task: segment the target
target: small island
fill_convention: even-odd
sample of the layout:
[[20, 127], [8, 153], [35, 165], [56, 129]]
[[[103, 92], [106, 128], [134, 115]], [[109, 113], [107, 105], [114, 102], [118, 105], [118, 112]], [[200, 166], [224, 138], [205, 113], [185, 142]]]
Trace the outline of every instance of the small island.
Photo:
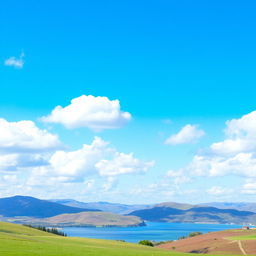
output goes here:
[[57, 227], [127, 227], [146, 226], [145, 222], [139, 217], [135, 216], [125, 216], [108, 212], [79, 212], [81, 213], [67, 214], [62, 214], [55, 216], [47, 218], [38, 218], [28, 219], [25, 224], [36, 225], [48, 226]]

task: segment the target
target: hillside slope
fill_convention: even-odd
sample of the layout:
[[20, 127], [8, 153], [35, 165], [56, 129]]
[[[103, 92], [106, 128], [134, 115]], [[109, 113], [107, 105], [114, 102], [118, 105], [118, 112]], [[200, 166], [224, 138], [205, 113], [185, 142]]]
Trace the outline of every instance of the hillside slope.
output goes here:
[[143, 219], [148, 221], [167, 222], [187, 222], [196, 223], [200, 222], [209, 223], [227, 223], [242, 224], [246, 224], [251, 223], [256, 224], [256, 214], [252, 212], [244, 211], [240, 211], [232, 209], [220, 209], [213, 207], [195, 207], [185, 210], [178, 209], [164, 206], [165, 207], [154, 207], [150, 209], [140, 210], [129, 213], [132, 215], [137, 216]]
[[103, 240], [79, 238], [63, 237], [54, 235], [30, 228], [15, 224], [0, 222], [0, 255], [9, 256], [81, 256], [85, 255], [96, 256], [139, 256], [152, 256], [183, 255], [179, 253], [174, 253], [159, 249], [130, 243], [107, 240]]
[[228, 255], [245, 255], [243, 254], [252, 255], [256, 255], [256, 248], [255, 244], [256, 240], [256, 230], [243, 230], [228, 230], [216, 232], [213, 232], [197, 236], [166, 243], [159, 245], [158, 248], [168, 249], [167, 250], [179, 252], [209, 254]]
[[59, 214], [68, 213], [76, 213], [84, 211], [96, 211], [92, 209], [84, 209], [73, 207], [67, 206], [52, 202], [31, 197], [25, 196], [13, 196], [15, 197], [1, 198], [0, 201], [0, 215], [7, 217], [23, 216], [34, 217], [44, 218], [45, 217], [51, 217]]
[[247, 211], [256, 212], [256, 203], [252, 202], [212, 202], [208, 203], [200, 204], [202, 206], [209, 206], [218, 208], [223, 209], [234, 209], [242, 211]]
[[194, 207], [196, 207], [196, 205], [188, 204], [184, 203], [170, 202], [162, 202], [164, 203], [160, 203], [153, 206], [156, 207], [165, 207], [178, 209], [182, 210], [186, 210], [190, 209]]
[[96, 226], [100, 227], [105, 226], [120, 227], [137, 226], [141, 226], [145, 225], [143, 220], [136, 216], [124, 216], [117, 214], [106, 212], [80, 212], [82, 213], [68, 214], [63, 214], [48, 218], [42, 219], [37, 219], [28, 221], [28, 223], [33, 225], [54, 226], [58, 226], [62, 227], [67, 226]]

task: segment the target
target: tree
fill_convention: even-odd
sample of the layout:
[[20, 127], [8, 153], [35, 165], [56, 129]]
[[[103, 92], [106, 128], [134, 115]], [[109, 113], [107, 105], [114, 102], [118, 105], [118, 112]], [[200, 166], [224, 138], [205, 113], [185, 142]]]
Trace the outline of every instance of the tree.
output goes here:
[[152, 246], [153, 248], [154, 244], [149, 240], [143, 240], [139, 241], [139, 244], [148, 246]]

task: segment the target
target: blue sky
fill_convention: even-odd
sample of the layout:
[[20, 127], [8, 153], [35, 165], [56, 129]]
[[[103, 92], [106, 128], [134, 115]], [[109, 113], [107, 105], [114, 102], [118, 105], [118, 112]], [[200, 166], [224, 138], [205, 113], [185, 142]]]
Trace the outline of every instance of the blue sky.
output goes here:
[[[253, 167], [256, 153], [254, 131], [251, 127], [256, 127], [254, 116], [255, 104], [256, 33], [255, 3], [250, 1], [167, 1], [55, 1], [10, 1], [3, 3], [0, 12], [1, 39], [0, 44], [0, 115], [7, 123], [2, 122], [4, 129], [0, 138], [0, 196], [19, 194], [35, 195], [44, 198], [74, 198], [85, 201], [105, 200], [114, 202], [133, 203], [171, 201], [193, 202], [255, 200], [256, 190], [256, 173]], [[64, 109], [74, 99], [82, 95], [105, 96], [108, 103], [118, 98], [120, 105], [119, 115], [127, 111], [132, 118], [120, 118], [104, 121], [102, 129], [94, 129], [95, 119], [87, 121], [88, 110], [72, 124], [72, 117], [86, 108], [88, 103], [84, 102], [70, 115], [57, 120], [52, 116], [50, 121], [45, 122], [41, 118], [49, 115], [58, 104]], [[68, 163], [60, 163], [58, 152], [62, 152], [67, 160], [82, 148], [83, 144], [90, 145], [96, 136], [110, 143], [110, 148], [115, 148], [111, 155], [105, 155], [109, 149], [104, 149], [89, 167], [84, 163], [79, 167], [70, 164], [70, 171], [62, 168]], [[22, 120], [31, 120], [35, 128], [27, 127], [29, 146], [24, 141]], [[38, 138], [56, 146], [40, 145], [40, 149], [30, 146], [38, 142]], [[42, 130], [59, 138], [49, 141], [41, 134]], [[187, 124], [188, 138], [184, 131], [166, 143], [167, 139], [179, 133]], [[88, 153], [83, 151], [82, 160], [92, 161]], [[63, 119], [76, 127], [66, 128]], [[47, 180], [45, 187], [36, 184]], [[229, 125], [225, 122], [229, 120], [236, 120]], [[71, 163], [77, 163], [77, 159], [70, 159]], [[120, 155], [130, 159], [120, 160]], [[106, 124], [118, 127], [106, 128]], [[213, 147], [217, 142], [223, 143]], [[109, 161], [107, 165], [101, 164]]]

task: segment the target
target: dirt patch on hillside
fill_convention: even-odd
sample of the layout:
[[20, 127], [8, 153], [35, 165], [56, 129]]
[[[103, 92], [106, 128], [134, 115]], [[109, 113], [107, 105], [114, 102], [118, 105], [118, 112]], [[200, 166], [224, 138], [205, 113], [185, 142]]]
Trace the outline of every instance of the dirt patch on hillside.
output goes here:
[[252, 254], [256, 255], [256, 240], [245, 240], [241, 241], [241, 242], [246, 253], [246, 254], [250, 255]]
[[191, 253], [212, 254], [248, 255], [256, 255], [256, 240], [241, 240], [239, 243], [239, 240], [231, 240], [230, 237], [247, 235], [256, 234], [256, 230], [226, 230], [228, 231], [213, 232], [198, 236], [171, 242], [159, 245], [158, 247], [164, 249], [181, 252]]

